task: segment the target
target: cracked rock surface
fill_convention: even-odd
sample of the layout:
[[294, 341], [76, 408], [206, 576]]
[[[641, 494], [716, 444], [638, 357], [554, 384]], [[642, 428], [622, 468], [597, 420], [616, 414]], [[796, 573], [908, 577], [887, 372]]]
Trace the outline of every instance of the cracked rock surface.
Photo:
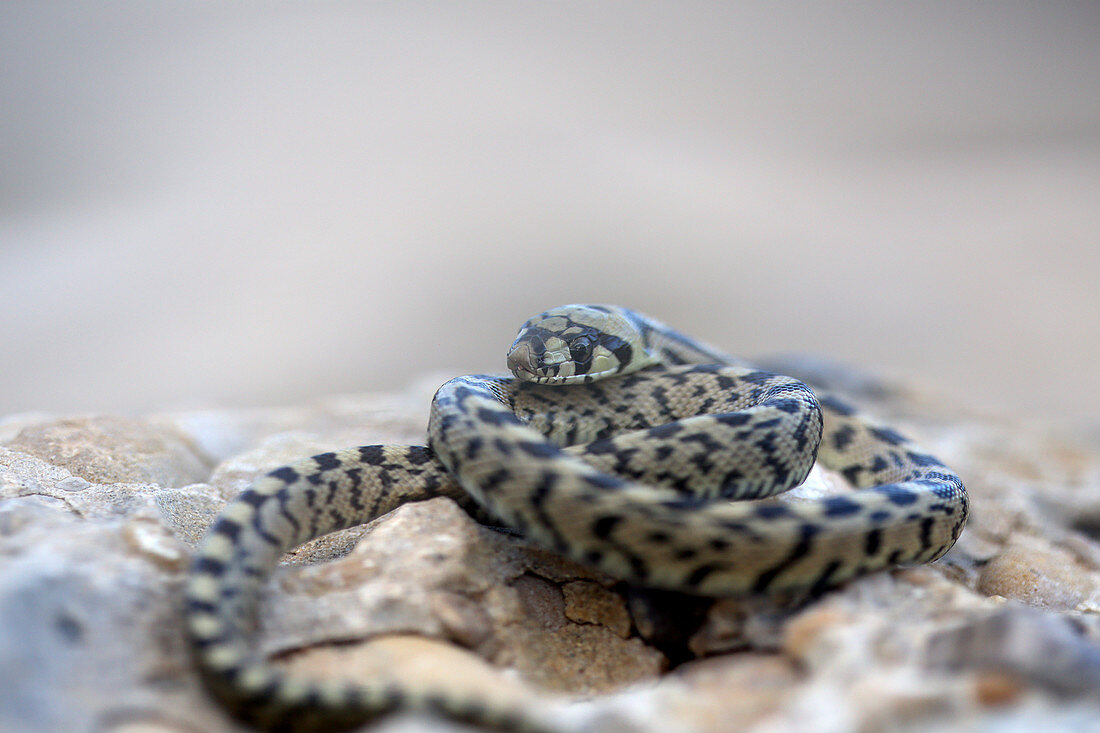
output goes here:
[[[987, 730], [1085, 730], [1100, 717], [1100, 446], [1025, 421], [973, 413], [915, 390], [849, 376], [805, 359], [785, 365], [797, 375], [827, 382], [912, 437], [960, 472], [972, 496], [973, 516], [957, 546], [937, 564], [872, 575], [802, 604], [704, 599], [635, 589], [476, 522], [446, 497], [403, 507], [370, 523], [315, 540], [290, 554], [273, 576], [263, 603], [258, 647], [295, 675], [366, 680], [379, 671], [522, 701], [577, 731], [866, 731], [963, 727]], [[126, 419], [109, 416], [10, 416], [0, 423], [0, 731], [240, 731], [205, 694], [192, 669], [181, 628], [181, 590], [193, 548], [224, 505], [261, 473], [305, 455], [359, 444], [421, 442], [434, 381], [399, 394], [340, 397], [309, 405], [266, 410], [213, 410]], [[402, 715], [383, 721], [370, 730], [443, 731], [461, 729], [428, 716]], [[816, 470], [809, 492], [842, 490], [840, 478]]]

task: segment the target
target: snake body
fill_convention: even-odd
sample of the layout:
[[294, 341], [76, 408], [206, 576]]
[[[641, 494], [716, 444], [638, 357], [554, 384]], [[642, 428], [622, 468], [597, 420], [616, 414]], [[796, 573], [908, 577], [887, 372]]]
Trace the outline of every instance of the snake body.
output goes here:
[[[507, 357], [514, 376], [464, 376], [445, 383], [433, 398], [426, 446], [375, 445], [322, 454], [272, 471], [233, 501], [215, 522], [197, 553], [186, 590], [187, 633], [206, 686], [243, 720], [271, 730], [345, 730], [396, 709], [423, 708], [459, 720], [502, 729], [540, 729], [527, 712], [473, 697], [385, 681], [363, 684], [308, 681], [286, 676], [249, 647], [250, 632], [263, 582], [286, 551], [317, 536], [371, 520], [407, 502], [445, 495], [473, 510], [479, 509], [542, 545], [635, 584], [715, 596], [816, 592], [877, 569], [935, 561], [956, 542], [970, 507], [962, 482], [950, 469], [888, 427], [877, 424], [835, 396], [817, 395], [796, 379], [758, 370], [638, 313], [615, 306], [572, 306], [547, 311], [524, 324]], [[815, 459], [844, 475], [857, 490], [842, 495], [796, 502], [728, 502], [768, 497], [803, 482]]]

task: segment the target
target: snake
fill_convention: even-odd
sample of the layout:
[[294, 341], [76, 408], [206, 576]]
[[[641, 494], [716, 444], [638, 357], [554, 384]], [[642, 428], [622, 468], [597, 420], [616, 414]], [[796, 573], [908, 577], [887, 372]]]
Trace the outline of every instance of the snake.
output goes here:
[[[419, 710], [490, 729], [545, 731], [556, 727], [519, 706], [405, 681], [320, 681], [290, 676], [252, 648], [263, 585], [287, 551], [317, 536], [370, 521], [405, 503], [447, 496], [485, 521], [513, 529], [531, 542], [634, 585], [715, 597], [813, 596], [872, 571], [936, 561], [956, 542], [969, 516], [969, 499], [959, 475], [895, 430], [868, 417], [839, 396], [813, 390], [803, 381], [754, 367], [634, 310], [610, 305], [568, 305], [542, 312], [524, 323], [506, 356], [511, 375], [469, 375], [450, 379], [431, 400], [427, 445], [371, 445], [324, 453], [272, 470], [242, 492], [222, 510], [195, 553], [185, 587], [185, 630], [197, 669], [207, 690], [238, 718], [257, 728], [282, 732], [348, 730], [400, 710]], [[774, 496], [802, 483], [815, 462], [842, 474], [852, 491], [782, 502]]]

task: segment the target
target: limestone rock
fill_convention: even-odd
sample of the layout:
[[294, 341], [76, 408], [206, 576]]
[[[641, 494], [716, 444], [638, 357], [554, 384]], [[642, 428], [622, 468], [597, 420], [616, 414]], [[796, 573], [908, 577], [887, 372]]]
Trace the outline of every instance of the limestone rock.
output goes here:
[[166, 486], [179, 486], [200, 481], [208, 474], [210, 468], [184, 435], [169, 426], [109, 416], [67, 418], [24, 427], [8, 444], [8, 448], [38, 457], [52, 465], [65, 468], [75, 476], [96, 483], [156, 483]]
[[[721, 731], [873, 731], [889, 729], [1086, 729], [1100, 717], [1100, 449], [1021, 420], [972, 414], [926, 393], [804, 360], [786, 360], [787, 367], [812, 373], [889, 419], [959, 471], [972, 494], [973, 518], [956, 548], [935, 565], [878, 573], [806, 602], [706, 599], [634, 588], [475, 521], [445, 497], [403, 507], [370, 523], [306, 543], [276, 569], [261, 609], [257, 646], [294, 674], [368, 680], [382, 669], [414, 682], [430, 679], [521, 703], [567, 730], [717, 733]], [[211, 410], [135, 419], [25, 415], [0, 418], [0, 717], [3, 731], [242, 731], [204, 692], [192, 668], [181, 628], [180, 592], [194, 547], [226, 502], [267, 469], [322, 450], [376, 442], [420, 442], [429, 398], [438, 380], [428, 380], [402, 394], [336, 397], [310, 405], [249, 411]], [[380, 731], [453, 731], [461, 728], [420, 715], [400, 715], [371, 728]], [[836, 476], [816, 470], [812, 481], [789, 500], [844, 491]]]

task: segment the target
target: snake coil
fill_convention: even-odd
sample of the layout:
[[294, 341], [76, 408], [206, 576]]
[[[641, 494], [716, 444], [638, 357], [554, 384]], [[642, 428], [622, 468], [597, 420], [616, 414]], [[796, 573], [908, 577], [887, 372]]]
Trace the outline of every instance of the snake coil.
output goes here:
[[[197, 552], [186, 588], [187, 634], [207, 688], [241, 719], [268, 730], [347, 730], [395, 709], [422, 708], [462, 721], [505, 730], [546, 730], [554, 728], [525, 711], [472, 696], [385, 680], [364, 684], [321, 682], [291, 678], [259, 656], [248, 643], [262, 585], [286, 550], [321, 535], [368, 521], [407, 502], [447, 495], [472, 510], [474, 505], [537, 543], [632, 583], [715, 596], [816, 592], [874, 570], [937, 560], [955, 543], [969, 515], [968, 495], [956, 474], [893, 430], [871, 420], [835, 396], [817, 395], [798, 380], [754, 368], [640, 314], [620, 307], [570, 305], [544, 312], [524, 324], [507, 357], [513, 376], [464, 376], [445, 383], [433, 398], [426, 446], [374, 445], [323, 454], [271, 471], [225, 508]], [[856, 490], [838, 496], [794, 502], [765, 500], [803, 482], [815, 460], [845, 476]]]

